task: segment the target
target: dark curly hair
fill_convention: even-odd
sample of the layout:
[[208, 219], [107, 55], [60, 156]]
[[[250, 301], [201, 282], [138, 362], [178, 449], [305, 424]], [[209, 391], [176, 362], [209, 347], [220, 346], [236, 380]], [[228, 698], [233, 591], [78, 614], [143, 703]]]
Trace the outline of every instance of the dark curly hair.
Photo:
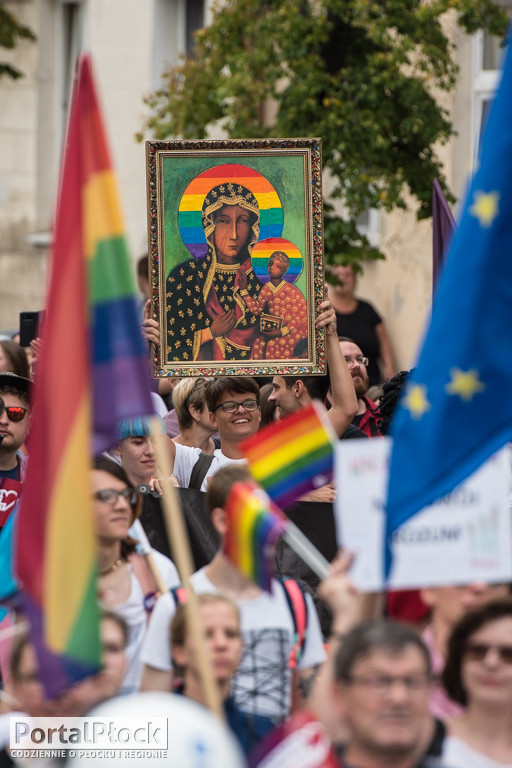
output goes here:
[[228, 392], [245, 395], [253, 395], [255, 399], [259, 402], [260, 393], [259, 388], [256, 382], [253, 378], [246, 376], [220, 376], [207, 381], [205, 388], [205, 398], [207, 407], [210, 412], [214, 412], [221, 396]]
[[504, 598], [488, 602], [466, 614], [456, 625], [449, 640], [447, 660], [442, 677], [443, 684], [448, 694], [452, 700], [466, 706], [468, 700], [467, 693], [463, 686], [462, 679], [462, 664], [468, 641], [480, 628], [489, 623], [504, 618], [512, 617], [512, 598]]

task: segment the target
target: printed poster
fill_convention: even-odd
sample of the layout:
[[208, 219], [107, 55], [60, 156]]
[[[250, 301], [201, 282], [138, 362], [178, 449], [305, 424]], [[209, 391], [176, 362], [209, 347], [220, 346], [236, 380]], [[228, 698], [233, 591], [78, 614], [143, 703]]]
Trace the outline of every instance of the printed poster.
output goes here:
[[[494, 583], [512, 580], [512, 511], [510, 503], [512, 452], [508, 446], [497, 453], [451, 493], [421, 511], [396, 531], [391, 542], [393, 560], [389, 588], [402, 589], [480, 581]], [[357, 553], [351, 575], [356, 586], [365, 593], [383, 589], [383, 569], [385, 518], [385, 506], [391, 437], [361, 441], [339, 441], [336, 448], [336, 480], [338, 489], [335, 510], [338, 544]]]

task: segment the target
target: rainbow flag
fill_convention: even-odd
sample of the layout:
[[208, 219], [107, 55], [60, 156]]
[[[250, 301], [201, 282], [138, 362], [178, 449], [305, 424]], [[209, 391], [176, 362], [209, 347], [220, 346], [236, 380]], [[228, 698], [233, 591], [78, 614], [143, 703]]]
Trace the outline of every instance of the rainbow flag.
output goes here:
[[251, 473], [255, 479], [267, 492], [273, 501], [281, 508], [285, 508], [305, 493], [326, 484], [333, 476], [333, 446], [331, 437], [320, 416], [315, 403], [296, 411], [280, 421], [268, 426], [241, 443], [241, 452], [248, 460]]
[[270, 591], [273, 573], [274, 553], [275, 544], [285, 529], [284, 517], [272, 504], [269, 498], [255, 484], [239, 482], [233, 485], [226, 504], [226, 511], [228, 518], [228, 529], [224, 544], [224, 553], [246, 577], [254, 581], [263, 589]]
[[38, 367], [29, 444], [29, 460], [17, 526], [16, 569], [23, 586], [22, 602], [29, 620], [47, 696], [54, 696], [71, 683], [94, 672], [100, 664], [99, 619], [97, 596], [97, 544], [94, 532], [90, 476], [92, 450], [102, 450], [115, 444], [115, 422], [120, 418], [151, 414], [147, 361], [136, 319], [135, 291], [123, 232], [123, 225], [103, 125], [96, 96], [89, 57], [82, 56], [72, 101], [57, 210], [43, 347]]

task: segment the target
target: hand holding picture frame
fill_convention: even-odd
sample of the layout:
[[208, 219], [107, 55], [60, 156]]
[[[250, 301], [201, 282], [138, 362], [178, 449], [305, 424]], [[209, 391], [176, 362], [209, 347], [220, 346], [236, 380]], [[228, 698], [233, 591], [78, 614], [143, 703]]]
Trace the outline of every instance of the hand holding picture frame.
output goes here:
[[153, 346], [153, 376], [174, 376], [323, 374], [325, 370], [325, 339], [323, 329], [315, 329], [316, 311], [324, 296], [324, 276], [321, 165], [321, 141], [317, 139], [146, 142], [152, 316], [159, 322], [161, 347]]

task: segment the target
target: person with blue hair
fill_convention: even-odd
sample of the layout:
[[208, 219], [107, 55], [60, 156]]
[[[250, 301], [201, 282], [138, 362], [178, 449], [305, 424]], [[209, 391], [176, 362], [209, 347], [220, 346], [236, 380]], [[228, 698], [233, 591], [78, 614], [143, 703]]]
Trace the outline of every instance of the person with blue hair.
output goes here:
[[151, 435], [151, 420], [156, 419], [160, 433], [164, 436], [164, 440], [168, 441], [164, 422], [159, 416], [123, 419], [118, 422], [117, 433], [119, 443], [114, 453], [119, 459], [131, 482], [135, 485], [155, 485], [155, 489], [160, 492], [160, 488], [151, 481], [156, 479], [159, 471], [155, 449]]

